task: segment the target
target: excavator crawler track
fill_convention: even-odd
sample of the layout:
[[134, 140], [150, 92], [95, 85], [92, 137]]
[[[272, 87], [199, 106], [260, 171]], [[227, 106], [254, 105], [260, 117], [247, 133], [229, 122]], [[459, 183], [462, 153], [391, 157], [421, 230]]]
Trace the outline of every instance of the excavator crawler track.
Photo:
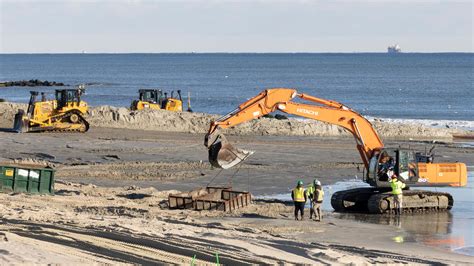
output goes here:
[[360, 212], [364, 213], [368, 211], [367, 206], [367, 202], [370, 197], [375, 194], [380, 192], [380, 190], [376, 188], [368, 187], [363, 188], [357, 188], [348, 190], [340, 191], [334, 193], [331, 199], [331, 204], [336, 211], [337, 212]]
[[[331, 199], [331, 204], [336, 212], [352, 212], [378, 214], [390, 213], [394, 213], [395, 209], [393, 194], [387, 189], [368, 188], [357, 188], [334, 193]], [[427, 212], [434, 212], [445, 211], [451, 209], [454, 203], [453, 197], [449, 193], [429, 191], [419, 190], [405, 190], [403, 193], [403, 207], [402, 212], [406, 213]]]
[[[403, 193], [402, 213], [433, 212], [446, 211], [451, 209], [454, 203], [453, 197], [449, 193], [419, 190], [405, 190]], [[394, 213], [395, 210], [394, 197], [389, 191], [384, 193], [374, 194], [367, 202], [369, 213], [381, 214], [384, 213]]]

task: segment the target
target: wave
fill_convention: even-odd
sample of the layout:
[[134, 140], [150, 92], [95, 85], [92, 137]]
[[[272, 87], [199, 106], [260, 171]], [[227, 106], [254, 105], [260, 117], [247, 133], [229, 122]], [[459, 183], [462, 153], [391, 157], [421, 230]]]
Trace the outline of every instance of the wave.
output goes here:
[[[474, 131], [474, 121], [468, 120], [448, 120], [426, 119], [421, 119], [399, 118], [389, 118], [381, 117], [363, 116], [371, 122], [382, 122], [390, 124], [395, 124], [418, 125], [422, 125], [428, 127], [434, 128], [453, 129], [458, 129], [470, 131]], [[300, 121], [311, 121], [312, 119], [296, 117], [293, 118]]]
[[466, 120], [446, 120], [424, 119], [419, 119], [397, 118], [386, 118], [366, 116], [366, 117], [370, 122], [377, 121], [396, 124], [397, 123], [417, 125], [423, 125], [428, 127], [441, 128], [448, 128], [461, 129], [465, 130], [474, 131], [474, 121]]

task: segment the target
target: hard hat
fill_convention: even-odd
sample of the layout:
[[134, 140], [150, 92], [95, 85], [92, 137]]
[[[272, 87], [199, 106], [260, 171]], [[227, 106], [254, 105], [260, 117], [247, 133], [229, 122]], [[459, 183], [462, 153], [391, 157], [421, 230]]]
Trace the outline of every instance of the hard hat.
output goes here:
[[303, 186], [303, 181], [301, 180], [300, 179], [297, 183], [297, 185]]
[[317, 182], [320, 182], [316, 179], [315, 178], [313, 182], [316, 186]]
[[317, 186], [321, 186], [321, 182], [318, 180], [316, 180], [315, 183]]

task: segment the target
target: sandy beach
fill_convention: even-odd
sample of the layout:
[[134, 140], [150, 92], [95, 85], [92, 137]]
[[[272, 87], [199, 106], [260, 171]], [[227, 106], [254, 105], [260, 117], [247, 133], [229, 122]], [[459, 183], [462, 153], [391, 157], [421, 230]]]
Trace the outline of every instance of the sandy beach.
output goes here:
[[[385, 216], [380, 224], [361, 222], [353, 217], [327, 212], [322, 222], [293, 220], [291, 205], [282, 201], [254, 200], [252, 205], [229, 213], [210, 211], [168, 210], [167, 195], [209, 185], [232, 185], [235, 189], [250, 191], [255, 197], [289, 192], [298, 178], [309, 184], [316, 176], [324, 185], [363, 176], [363, 168], [352, 137], [333, 126], [305, 121], [264, 119], [244, 125], [228, 132], [228, 138], [235, 146], [256, 151], [240, 168], [223, 171], [212, 169], [207, 160], [207, 149], [202, 145], [211, 115], [153, 112], [135, 113], [101, 106], [91, 110], [91, 130], [84, 134], [60, 133], [20, 134], [0, 131], [0, 162], [8, 163], [48, 164], [56, 169], [55, 196], [6, 193], [1, 194], [0, 261], [7, 264], [65, 263], [72, 264], [111, 263], [132, 263], [147, 264], [156, 262], [186, 264], [196, 255], [195, 263], [203, 264], [215, 262], [217, 252], [220, 263], [229, 264], [349, 264], [398, 263], [441, 264], [472, 264], [472, 257], [458, 254], [413, 240], [409, 231], [399, 226], [394, 217]], [[453, 142], [452, 134], [470, 134], [458, 129], [438, 129], [420, 126], [388, 124], [380, 121], [374, 124], [384, 140], [385, 146], [400, 146], [423, 150], [436, 140], [436, 151], [446, 161], [460, 161], [474, 166], [473, 149]], [[0, 102], [0, 128], [11, 128], [13, 115], [18, 106]], [[408, 224], [424, 218], [416, 216], [402, 218]]]

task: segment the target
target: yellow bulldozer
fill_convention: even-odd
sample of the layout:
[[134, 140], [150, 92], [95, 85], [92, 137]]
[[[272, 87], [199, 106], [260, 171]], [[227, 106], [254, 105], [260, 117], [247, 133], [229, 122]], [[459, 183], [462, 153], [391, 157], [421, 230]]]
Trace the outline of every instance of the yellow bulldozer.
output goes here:
[[89, 128], [89, 124], [84, 117], [88, 114], [88, 104], [80, 99], [85, 91], [84, 86], [81, 85], [73, 89], [65, 89], [55, 90], [55, 100], [46, 100], [46, 93], [41, 93], [41, 99], [38, 100], [39, 91], [31, 91], [30, 99], [27, 111], [19, 110], [15, 117], [13, 130], [19, 133], [28, 132], [64, 131], [73, 132], [86, 132]]
[[[177, 90], [177, 97], [174, 96], [174, 92], [173, 90], [168, 98], [168, 93], [164, 92], [163, 94], [162, 90], [156, 89], [139, 89], [139, 99], [132, 102], [130, 109], [133, 110], [142, 110], [146, 109], [159, 110], [165, 110], [179, 112], [183, 112], [183, 102], [181, 92], [181, 90]], [[188, 98], [188, 107], [187, 111], [190, 112], [192, 111], [190, 106], [189, 95]]]

